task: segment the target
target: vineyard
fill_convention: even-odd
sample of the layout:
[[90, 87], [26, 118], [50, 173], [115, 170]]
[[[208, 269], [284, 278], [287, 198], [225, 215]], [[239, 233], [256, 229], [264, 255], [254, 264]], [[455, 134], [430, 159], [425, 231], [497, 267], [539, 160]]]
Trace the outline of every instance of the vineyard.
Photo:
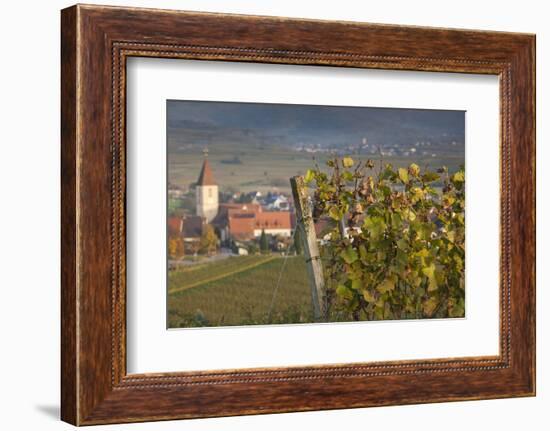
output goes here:
[[328, 220], [329, 229], [323, 232], [320, 250], [324, 283], [322, 289], [323, 315], [314, 319], [311, 281], [308, 277], [306, 258], [302, 255], [283, 256], [274, 253], [229, 257], [215, 261], [191, 264], [170, 272], [168, 295], [168, 327], [225, 326], [259, 324], [328, 322], [347, 321], [463, 317], [465, 300], [464, 268], [465, 264], [465, 175], [463, 170], [450, 172], [444, 167], [435, 172], [420, 169], [416, 164], [395, 169], [389, 164], [376, 166], [372, 161], [358, 162], [349, 157], [331, 159], [326, 162], [329, 169], [308, 170], [304, 180], [312, 200], [311, 221]]
[[[304, 323], [312, 321], [311, 300], [310, 293], [303, 256], [290, 256], [285, 263], [283, 257], [273, 255], [235, 256], [216, 262], [192, 266], [171, 272], [169, 276], [168, 327], [219, 326], [278, 323]], [[273, 298], [274, 290], [278, 283], [283, 263], [285, 265], [270, 317], [269, 312]]]
[[186, 268], [172, 273], [170, 277], [168, 293], [172, 294], [195, 287], [206, 285], [219, 280], [235, 275], [264, 264], [275, 258], [269, 255], [265, 256], [251, 256], [230, 257], [213, 263], [202, 263], [191, 265]]
[[350, 157], [332, 159], [327, 162], [329, 172], [319, 169], [309, 170], [304, 179], [313, 191], [313, 219], [328, 218], [332, 223], [329, 239], [321, 249], [324, 267], [324, 309], [329, 310], [323, 320], [330, 320], [330, 310], [343, 308], [352, 314], [354, 320], [375, 320], [464, 316], [465, 292], [464, 272], [465, 262], [465, 176], [463, 168], [451, 174], [445, 166], [435, 172], [424, 170], [414, 163], [407, 168], [394, 169], [392, 165], [380, 163], [378, 167], [370, 160], [356, 162]]

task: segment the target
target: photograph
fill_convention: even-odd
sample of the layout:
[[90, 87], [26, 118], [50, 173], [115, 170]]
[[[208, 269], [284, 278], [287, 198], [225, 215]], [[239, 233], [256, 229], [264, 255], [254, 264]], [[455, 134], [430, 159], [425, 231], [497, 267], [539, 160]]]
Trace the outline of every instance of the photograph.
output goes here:
[[[550, 177], [535, 143], [549, 113], [536, 89], [547, 85], [542, 53], [550, 51], [550, 31], [541, 2], [460, 4], [451, 13], [434, 0], [424, 7], [404, 1], [313, 4], [286, 0], [259, 2], [187, 2], [181, 11], [161, 2], [121, 0], [115, 5], [36, 3], [32, 14], [15, 2], [7, 3], [6, 40], [15, 48], [8, 53], [7, 105], [5, 174], [7, 253], [3, 319], [10, 354], [5, 354], [10, 404], [5, 429], [53, 429], [90, 425], [159, 429], [204, 428], [266, 430], [371, 427], [429, 431], [475, 429], [481, 421], [500, 431], [523, 429], [526, 423], [544, 423], [549, 399], [539, 388], [550, 383], [549, 372], [539, 376], [547, 325], [536, 286], [544, 285], [544, 247], [550, 243], [550, 229], [540, 229], [549, 194], [536, 192]], [[44, 229], [31, 229], [38, 213]]]
[[445, 318], [465, 317], [465, 111], [451, 110], [202, 101], [168, 100], [166, 105], [167, 167], [167, 328], [181, 328]]

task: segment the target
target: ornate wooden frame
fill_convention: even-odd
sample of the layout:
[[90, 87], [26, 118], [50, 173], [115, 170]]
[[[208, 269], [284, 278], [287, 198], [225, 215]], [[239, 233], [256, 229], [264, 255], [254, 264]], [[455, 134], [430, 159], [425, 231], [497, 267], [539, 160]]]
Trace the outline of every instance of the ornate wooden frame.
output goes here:
[[[373, 406], [535, 395], [535, 35], [276, 18], [78, 5], [62, 11], [61, 45], [62, 49], [62, 221], [62, 376], [61, 419], [76, 425]], [[492, 74], [500, 76], [501, 136], [501, 305], [500, 352], [498, 356], [320, 366], [128, 375], [125, 366], [125, 67], [128, 56], [136, 56], [351, 67]]]

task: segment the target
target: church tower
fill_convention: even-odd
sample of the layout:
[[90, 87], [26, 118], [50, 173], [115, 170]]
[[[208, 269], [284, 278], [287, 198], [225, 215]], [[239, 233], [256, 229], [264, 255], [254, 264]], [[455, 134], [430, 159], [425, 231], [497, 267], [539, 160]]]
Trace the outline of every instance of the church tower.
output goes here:
[[197, 215], [205, 218], [208, 223], [210, 223], [218, 213], [218, 186], [215, 181], [207, 156], [208, 156], [208, 150], [204, 149], [204, 161], [202, 167], [196, 186], [196, 211]]

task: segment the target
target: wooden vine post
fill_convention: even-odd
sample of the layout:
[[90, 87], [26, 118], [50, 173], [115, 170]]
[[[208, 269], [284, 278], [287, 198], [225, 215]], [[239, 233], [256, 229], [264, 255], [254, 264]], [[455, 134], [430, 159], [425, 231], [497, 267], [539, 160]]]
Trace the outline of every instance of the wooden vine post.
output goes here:
[[311, 206], [303, 176], [295, 176], [290, 179], [296, 214], [296, 228], [301, 230], [305, 257], [312, 297], [314, 316], [316, 320], [326, 321], [327, 315], [325, 296], [325, 284], [313, 218]]

